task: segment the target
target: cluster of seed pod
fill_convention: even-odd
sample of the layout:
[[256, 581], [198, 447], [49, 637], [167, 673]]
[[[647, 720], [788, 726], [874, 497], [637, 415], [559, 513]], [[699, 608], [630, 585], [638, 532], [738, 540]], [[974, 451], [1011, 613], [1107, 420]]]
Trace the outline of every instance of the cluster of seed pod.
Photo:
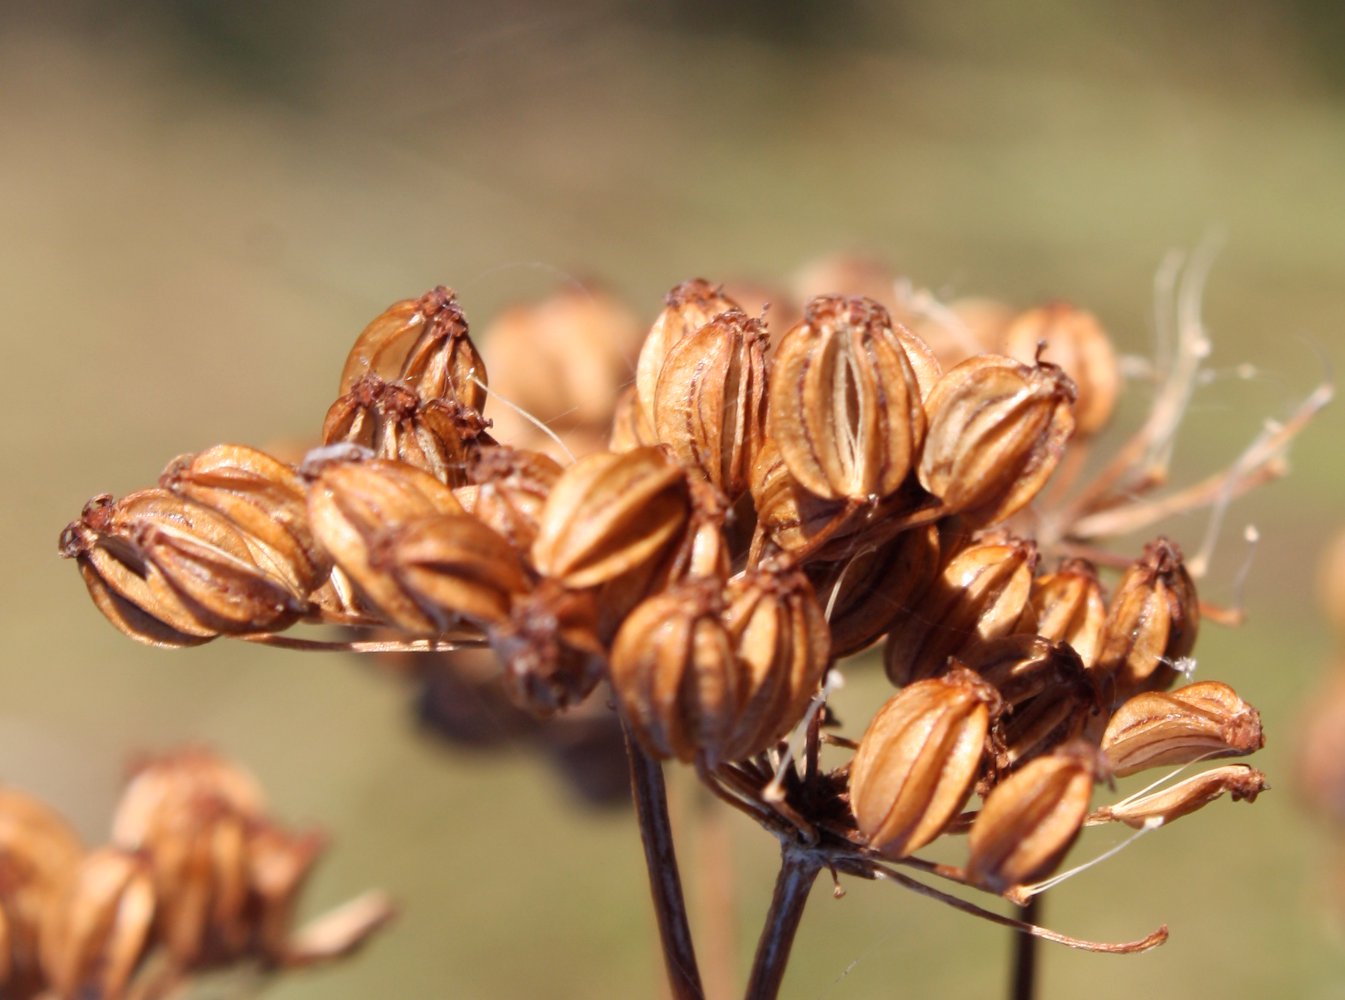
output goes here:
[[[172, 461], [157, 487], [116, 500], [97, 496], [62, 534], [61, 553], [76, 559], [96, 605], [121, 631], [153, 645], [188, 646], [222, 635], [301, 645], [276, 633], [302, 622], [374, 630], [379, 638], [350, 648], [491, 648], [513, 697], [539, 715], [568, 710], [606, 680], [626, 726], [649, 755], [692, 763], [716, 792], [768, 825], [837, 857], [904, 859], [943, 833], [968, 833], [968, 864], [942, 873], [1010, 897], [1054, 868], [1086, 822], [1161, 823], [1228, 793], [1251, 800], [1264, 785], [1260, 773], [1241, 765], [1217, 769], [1140, 800], [1093, 810], [1094, 784], [1144, 769], [1252, 752], [1263, 744], [1258, 713], [1225, 685], [1206, 681], [1168, 690], [1190, 668], [1201, 605], [1177, 544], [1159, 537], [1134, 561], [1106, 555], [1072, 525], [1123, 507], [1141, 486], [1114, 470], [1099, 483], [1048, 482], [1067, 456], [1090, 447], [1119, 393], [1118, 363], [1108, 337], [1089, 312], [1059, 303], [1013, 314], [920, 315], [904, 326], [895, 306], [841, 289], [809, 299], [784, 331], [747, 312], [723, 287], [698, 279], [675, 286], [642, 343], [631, 384], [622, 387], [614, 348], [593, 366], [585, 340], [592, 325], [514, 318], [548, 341], [537, 359], [516, 350], [512, 364], [554, 366], [553, 388], [585, 408], [575, 427], [610, 419], [609, 445], [565, 462], [542, 452], [536, 436], [507, 444], [482, 415], [492, 392], [457, 299], [443, 288], [390, 307], [362, 333], [348, 357], [317, 448], [293, 466], [246, 446], [224, 445]], [[875, 713], [850, 762], [829, 773], [818, 767], [827, 677], [839, 661], [878, 645], [897, 694]], [[802, 766], [792, 767], [793, 733], [806, 734]], [[1108, 597], [1099, 574], [1120, 571]]]
[[293, 924], [299, 894], [325, 845], [321, 834], [291, 832], [270, 819], [254, 778], [235, 765], [200, 749], [185, 749], [140, 764], [119, 801], [108, 845], [88, 851], [63, 819], [39, 800], [13, 789], [0, 789], [0, 994], [11, 1000], [150, 999], [174, 994], [195, 973], [247, 961], [279, 970], [340, 957], [357, 947], [392, 915], [382, 893], [369, 893], [295, 934]]

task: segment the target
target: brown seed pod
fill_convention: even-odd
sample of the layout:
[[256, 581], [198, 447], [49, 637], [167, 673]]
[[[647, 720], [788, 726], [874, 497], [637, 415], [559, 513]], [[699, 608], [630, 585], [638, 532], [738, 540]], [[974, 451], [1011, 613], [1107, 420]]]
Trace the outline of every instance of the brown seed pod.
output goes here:
[[645, 425], [651, 429], [656, 426], [656, 403], [657, 385], [666, 356], [682, 339], [698, 330], [724, 311], [739, 309], [738, 303], [724, 295], [721, 288], [703, 279], [693, 279], [675, 286], [665, 297], [665, 307], [654, 322], [639, 352], [636, 371], [636, 390]]
[[968, 838], [970, 857], [964, 873], [968, 882], [1000, 893], [1041, 879], [1055, 869], [1076, 838], [1086, 818], [1097, 769], [1096, 749], [1081, 741], [1066, 745], [1051, 755], [1035, 759], [991, 790], [971, 827]]
[[588, 456], [566, 469], [554, 486], [542, 511], [540, 528], [531, 550], [533, 564], [541, 573], [573, 588], [592, 587], [657, 558], [685, 525], [690, 511], [686, 475], [660, 448], [641, 448], [619, 455], [607, 453]]
[[1268, 788], [1265, 773], [1244, 764], [1233, 764], [1214, 768], [1183, 780], [1167, 788], [1097, 810], [1088, 817], [1090, 823], [1114, 821], [1140, 828], [1156, 823], [1166, 824], [1200, 809], [1229, 792], [1233, 801], [1254, 801], [1260, 793]]
[[606, 666], [606, 651], [598, 637], [598, 606], [592, 591], [567, 590], [554, 580], [543, 579], [535, 588], [514, 598], [508, 621], [486, 629], [490, 645], [504, 665], [506, 686], [511, 696], [521, 706], [538, 715], [547, 715], [575, 704], [587, 697], [601, 680]]
[[783, 337], [771, 373], [767, 427], [792, 475], [810, 492], [825, 499], [863, 500], [889, 496], [898, 490], [917, 457], [925, 431], [925, 415], [915, 374], [885, 309], [873, 300], [820, 297], [807, 304], [804, 320]]
[[1021, 629], [1037, 556], [1033, 542], [1005, 535], [970, 543], [952, 555], [911, 613], [898, 619], [889, 635], [884, 654], [886, 672], [894, 684], [903, 685], [944, 672], [952, 655], [964, 659], [972, 655], [980, 645]]
[[1063, 302], [1055, 302], [1028, 310], [1016, 316], [1003, 333], [1002, 352], [1025, 364], [1046, 360], [1059, 366], [1073, 381], [1079, 394], [1075, 407], [1076, 432], [1081, 436], [1091, 436], [1103, 428], [1112, 416], [1121, 387], [1120, 369], [1110, 338], [1092, 313]]
[[1122, 777], [1150, 767], [1185, 764], [1208, 758], [1245, 755], [1263, 747], [1264, 741], [1259, 712], [1226, 685], [1218, 682], [1200, 682], [1169, 692], [1143, 692], [1132, 697], [1117, 709], [1107, 726], [1100, 745], [1115, 774]]
[[1053, 641], [1068, 643], [1079, 656], [1085, 667], [1092, 667], [1097, 661], [1101, 650], [1106, 619], [1106, 608], [1095, 568], [1084, 559], [1065, 559], [1056, 572], [1034, 578], [1029, 599], [1029, 610], [1036, 634]]
[[719, 314], [699, 330], [685, 336], [668, 350], [656, 384], [654, 414], [657, 437], [683, 466], [699, 471], [731, 501], [747, 491], [752, 466], [765, 437], [767, 333], [764, 324], [735, 309]]
[[609, 440], [610, 451], [621, 453], [658, 443], [655, 432], [643, 408], [640, 404], [636, 386], [632, 383], [617, 396]]
[[962, 515], [969, 523], [987, 524], [1002, 521], [1028, 504], [1043, 486], [1057, 464], [1074, 427], [1072, 412], [1075, 390], [1071, 381], [1058, 367], [1042, 362], [1033, 367], [996, 355], [980, 355], [948, 370], [928, 398], [929, 428], [918, 470], [920, 484], [943, 502], [949, 512]]
[[1169, 688], [1178, 674], [1179, 661], [1192, 653], [1199, 625], [1199, 602], [1194, 584], [1183, 563], [1179, 547], [1166, 538], [1160, 538], [1146, 546], [1143, 557], [1128, 569], [1116, 590], [1109, 608], [1098, 670], [1114, 677], [1119, 699], [1141, 690], [1159, 690]]
[[503, 536], [519, 551], [526, 552], [535, 540], [546, 499], [562, 471], [561, 466], [545, 454], [503, 446], [480, 448], [470, 455], [467, 469], [468, 485], [455, 489], [455, 494], [467, 511]]
[[871, 721], [860, 743], [849, 772], [850, 802], [858, 828], [873, 848], [891, 859], [905, 857], [936, 838], [967, 802], [982, 759], [992, 716], [999, 711], [1000, 701], [993, 688], [971, 672], [957, 668], [944, 676], [913, 683], [886, 702]]
[[973, 356], [997, 350], [1004, 330], [1015, 315], [1015, 311], [1005, 303], [985, 297], [966, 297], [948, 302], [935, 311], [930, 311], [911, 322], [911, 328], [929, 347], [945, 369], [951, 368]]

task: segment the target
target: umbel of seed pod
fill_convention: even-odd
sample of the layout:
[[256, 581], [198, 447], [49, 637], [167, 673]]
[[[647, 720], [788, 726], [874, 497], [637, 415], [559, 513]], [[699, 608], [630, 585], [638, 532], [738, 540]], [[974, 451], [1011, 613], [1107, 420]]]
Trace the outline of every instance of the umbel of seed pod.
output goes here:
[[1223, 683], [1208, 681], [1189, 685], [1170, 692], [1144, 692], [1129, 699], [1112, 715], [1100, 744], [1114, 774], [1122, 777], [1150, 767], [1185, 764], [1214, 757], [1237, 756], [1253, 752], [1265, 745], [1259, 712]]
[[806, 305], [804, 321], [789, 331], [780, 343], [771, 374], [768, 429], [792, 475], [810, 492], [827, 499], [864, 500], [889, 496], [898, 490], [918, 455], [925, 432], [925, 414], [916, 377], [886, 310], [876, 302], [862, 298], [818, 297]]
[[1078, 395], [1075, 409], [1076, 431], [1081, 436], [1091, 436], [1103, 428], [1113, 412], [1121, 386], [1120, 370], [1110, 338], [1092, 313], [1063, 302], [1055, 302], [1028, 310], [1015, 317], [1003, 334], [1003, 352], [1021, 362], [1030, 364], [1040, 359], [1058, 365], [1074, 382]]
[[918, 470], [921, 485], [941, 500], [949, 513], [961, 514], [968, 523], [987, 524], [1003, 520], [1031, 502], [1053, 472], [1074, 429], [1073, 405], [1076, 391], [1071, 379], [1057, 366], [1043, 362], [1031, 366], [997, 355], [982, 355], [968, 359], [946, 372], [926, 401], [930, 424]]
[[981, 765], [991, 720], [1000, 711], [1000, 698], [991, 686], [972, 672], [957, 667], [945, 675], [911, 684], [886, 702], [871, 721], [860, 743], [849, 773], [850, 804], [859, 830], [873, 848], [891, 859], [905, 857], [936, 838], [966, 803]]
[[1143, 557], [1128, 569], [1116, 590], [1109, 607], [1102, 651], [1099, 656], [1099, 670], [1114, 678], [1119, 698], [1141, 690], [1161, 690], [1170, 687], [1178, 674], [1177, 663], [1193, 651], [1199, 624], [1199, 603], [1194, 584], [1183, 563], [1180, 549], [1171, 540], [1160, 538], [1146, 546]]

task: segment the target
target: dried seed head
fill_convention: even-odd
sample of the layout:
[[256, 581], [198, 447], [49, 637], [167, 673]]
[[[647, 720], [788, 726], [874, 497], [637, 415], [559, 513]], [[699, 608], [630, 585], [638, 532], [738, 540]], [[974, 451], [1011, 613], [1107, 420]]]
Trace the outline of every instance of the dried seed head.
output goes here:
[[999, 698], [992, 688], [973, 673], [958, 668], [941, 677], [913, 683], [886, 702], [874, 717], [861, 740], [849, 773], [850, 802], [858, 828], [874, 849], [891, 858], [905, 857], [936, 838], [966, 803], [981, 762], [992, 715], [999, 711]]
[[1143, 692], [1127, 700], [1111, 717], [1100, 744], [1116, 776], [1125, 776], [1150, 767], [1185, 764], [1208, 758], [1245, 755], [1263, 747], [1264, 741], [1259, 713], [1226, 685], [1217, 682], [1200, 682], [1169, 692]]
[[1265, 773], [1243, 764], [1233, 764], [1207, 770], [1161, 790], [1097, 810], [1089, 818], [1090, 822], [1118, 821], [1135, 828], [1142, 828], [1156, 821], [1165, 824], [1202, 808], [1228, 792], [1233, 800], [1253, 802], [1267, 786]]
[[470, 458], [467, 469], [469, 485], [456, 489], [455, 494], [468, 512], [502, 535], [519, 551], [527, 551], [535, 539], [540, 526], [541, 513], [547, 497], [562, 473], [561, 466], [545, 454], [502, 446], [476, 450]]
[[821, 498], [860, 500], [890, 496], [898, 490], [918, 455], [925, 430], [925, 415], [915, 374], [885, 309], [873, 300], [820, 297], [807, 304], [804, 320], [783, 337], [772, 369], [768, 417], [769, 432], [790, 471], [803, 487]]
[[674, 346], [724, 312], [739, 309], [738, 303], [724, 295], [721, 288], [703, 279], [693, 279], [675, 286], [665, 297], [665, 307], [654, 322], [641, 348], [637, 363], [636, 380], [637, 394], [646, 424], [652, 429], [656, 424], [656, 389], [665, 359]]
[[1066, 303], [1056, 302], [1023, 312], [1013, 320], [1003, 334], [1003, 352], [1025, 364], [1043, 359], [1058, 365], [1073, 381], [1079, 393], [1075, 408], [1076, 431], [1081, 436], [1092, 436], [1105, 426], [1114, 410], [1121, 385], [1119, 364], [1110, 339], [1093, 314]]
[[944, 503], [950, 513], [958, 513], [972, 523], [988, 524], [1003, 520], [1031, 502], [1053, 471], [1073, 430], [1074, 385], [1060, 368], [1043, 362], [1031, 367], [1004, 357], [984, 355], [969, 359], [946, 372], [928, 399], [929, 428], [918, 470], [921, 484]]
[[1143, 557], [1129, 568], [1116, 589], [1109, 608], [1097, 669], [1114, 677], [1119, 698], [1141, 690], [1156, 690], [1168, 688], [1177, 676], [1176, 662], [1192, 653], [1199, 624], [1199, 603], [1194, 584], [1183, 563], [1179, 547], [1164, 537], [1146, 545]]
[[490, 645], [504, 665], [507, 688], [517, 703], [537, 715], [547, 715], [583, 701], [594, 689], [606, 668], [606, 652], [598, 637], [598, 608], [593, 592], [568, 590], [553, 580], [543, 579], [534, 589], [515, 598], [507, 621], [486, 630]]
[[609, 453], [587, 456], [565, 470], [554, 486], [542, 511], [540, 529], [532, 548], [532, 562], [540, 572], [570, 587], [580, 588], [596, 586], [659, 556], [684, 527], [690, 511], [686, 475], [660, 448], [641, 448], [618, 455]]
[[485, 407], [486, 390], [479, 384], [488, 382], [485, 365], [470, 338], [466, 320], [452, 290], [439, 286], [418, 299], [399, 301], [375, 318], [357, 339], [348, 356], [341, 376], [340, 395], [348, 394], [359, 380], [371, 374], [386, 380], [395, 378], [423, 400], [451, 399], [479, 412]]
[[952, 556], [909, 614], [898, 619], [889, 636], [884, 655], [887, 674], [894, 684], [903, 685], [944, 672], [952, 655], [965, 659], [984, 643], [1021, 629], [1037, 556], [1033, 542], [1005, 535], [968, 544]]
[[1090, 563], [1081, 559], [1065, 559], [1055, 573], [1042, 575], [1034, 579], [1029, 600], [1029, 609], [1037, 634], [1053, 641], [1068, 643], [1079, 656], [1085, 667], [1092, 667], [1097, 661], [1101, 649], [1106, 619], [1106, 610], [1096, 570]]
[[683, 337], [668, 350], [656, 385], [654, 415], [658, 441], [669, 446], [675, 458], [686, 467], [696, 469], [732, 501], [747, 490], [753, 463], [765, 437], [766, 383], [766, 352], [769, 340], [764, 324], [732, 309], [717, 316], [700, 329]]
[[1096, 748], [1078, 741], [1029, 763], [991, 790], [969, 832], [970, 857], [965, 870], [967, 881], [999, 893], [1038, 880], [1053, 871], [1074, 841], [1085, 820], [1097, 769]]
[[46, 914], [40, 945], [43, 966], [49, 990], [64, 1000], [93, 996], [105, 1000], [123, 1000], [131, 979], [150, 942], [155, 909], [155, 894], [148, 861], [138, 854], [108, 847], [95, 850], [84, 858]]

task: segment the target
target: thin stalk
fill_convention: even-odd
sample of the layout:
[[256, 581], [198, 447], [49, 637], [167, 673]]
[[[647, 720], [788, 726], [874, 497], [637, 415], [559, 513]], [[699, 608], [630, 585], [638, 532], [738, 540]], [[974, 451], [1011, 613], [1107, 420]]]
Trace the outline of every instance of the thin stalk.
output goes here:
[[814, 857], [787, 844], [782, 847], [781, 867], [776, 881], [771, 904], [759, 942], [750, 979], [745, 996], [747, 1000], [775, 1000], [779, 993], [794, 940], [811, 887], [821, 868]]
[[697, 964], [677, 862], [667, 804], [666, 789], [661, 764], [647, 754], [634, 738], [624, 720], [622, 721], [632, 785], [632, 793], [642, 840], [652, 896], [669, 985], [673, 1000], [705, 1000]]
[[[1038, 953], [1037, 938], [1029, 934], [1014, 931], [1014, 953], [1012, 975], [1010, 990], [1010, 1000], [1033, 1000], [1036, 990], [1036, 976]], [[1040, 925], [1042, 895], [1033, 895], [1021, 911], [1021, 918], [1025, 923]]]

